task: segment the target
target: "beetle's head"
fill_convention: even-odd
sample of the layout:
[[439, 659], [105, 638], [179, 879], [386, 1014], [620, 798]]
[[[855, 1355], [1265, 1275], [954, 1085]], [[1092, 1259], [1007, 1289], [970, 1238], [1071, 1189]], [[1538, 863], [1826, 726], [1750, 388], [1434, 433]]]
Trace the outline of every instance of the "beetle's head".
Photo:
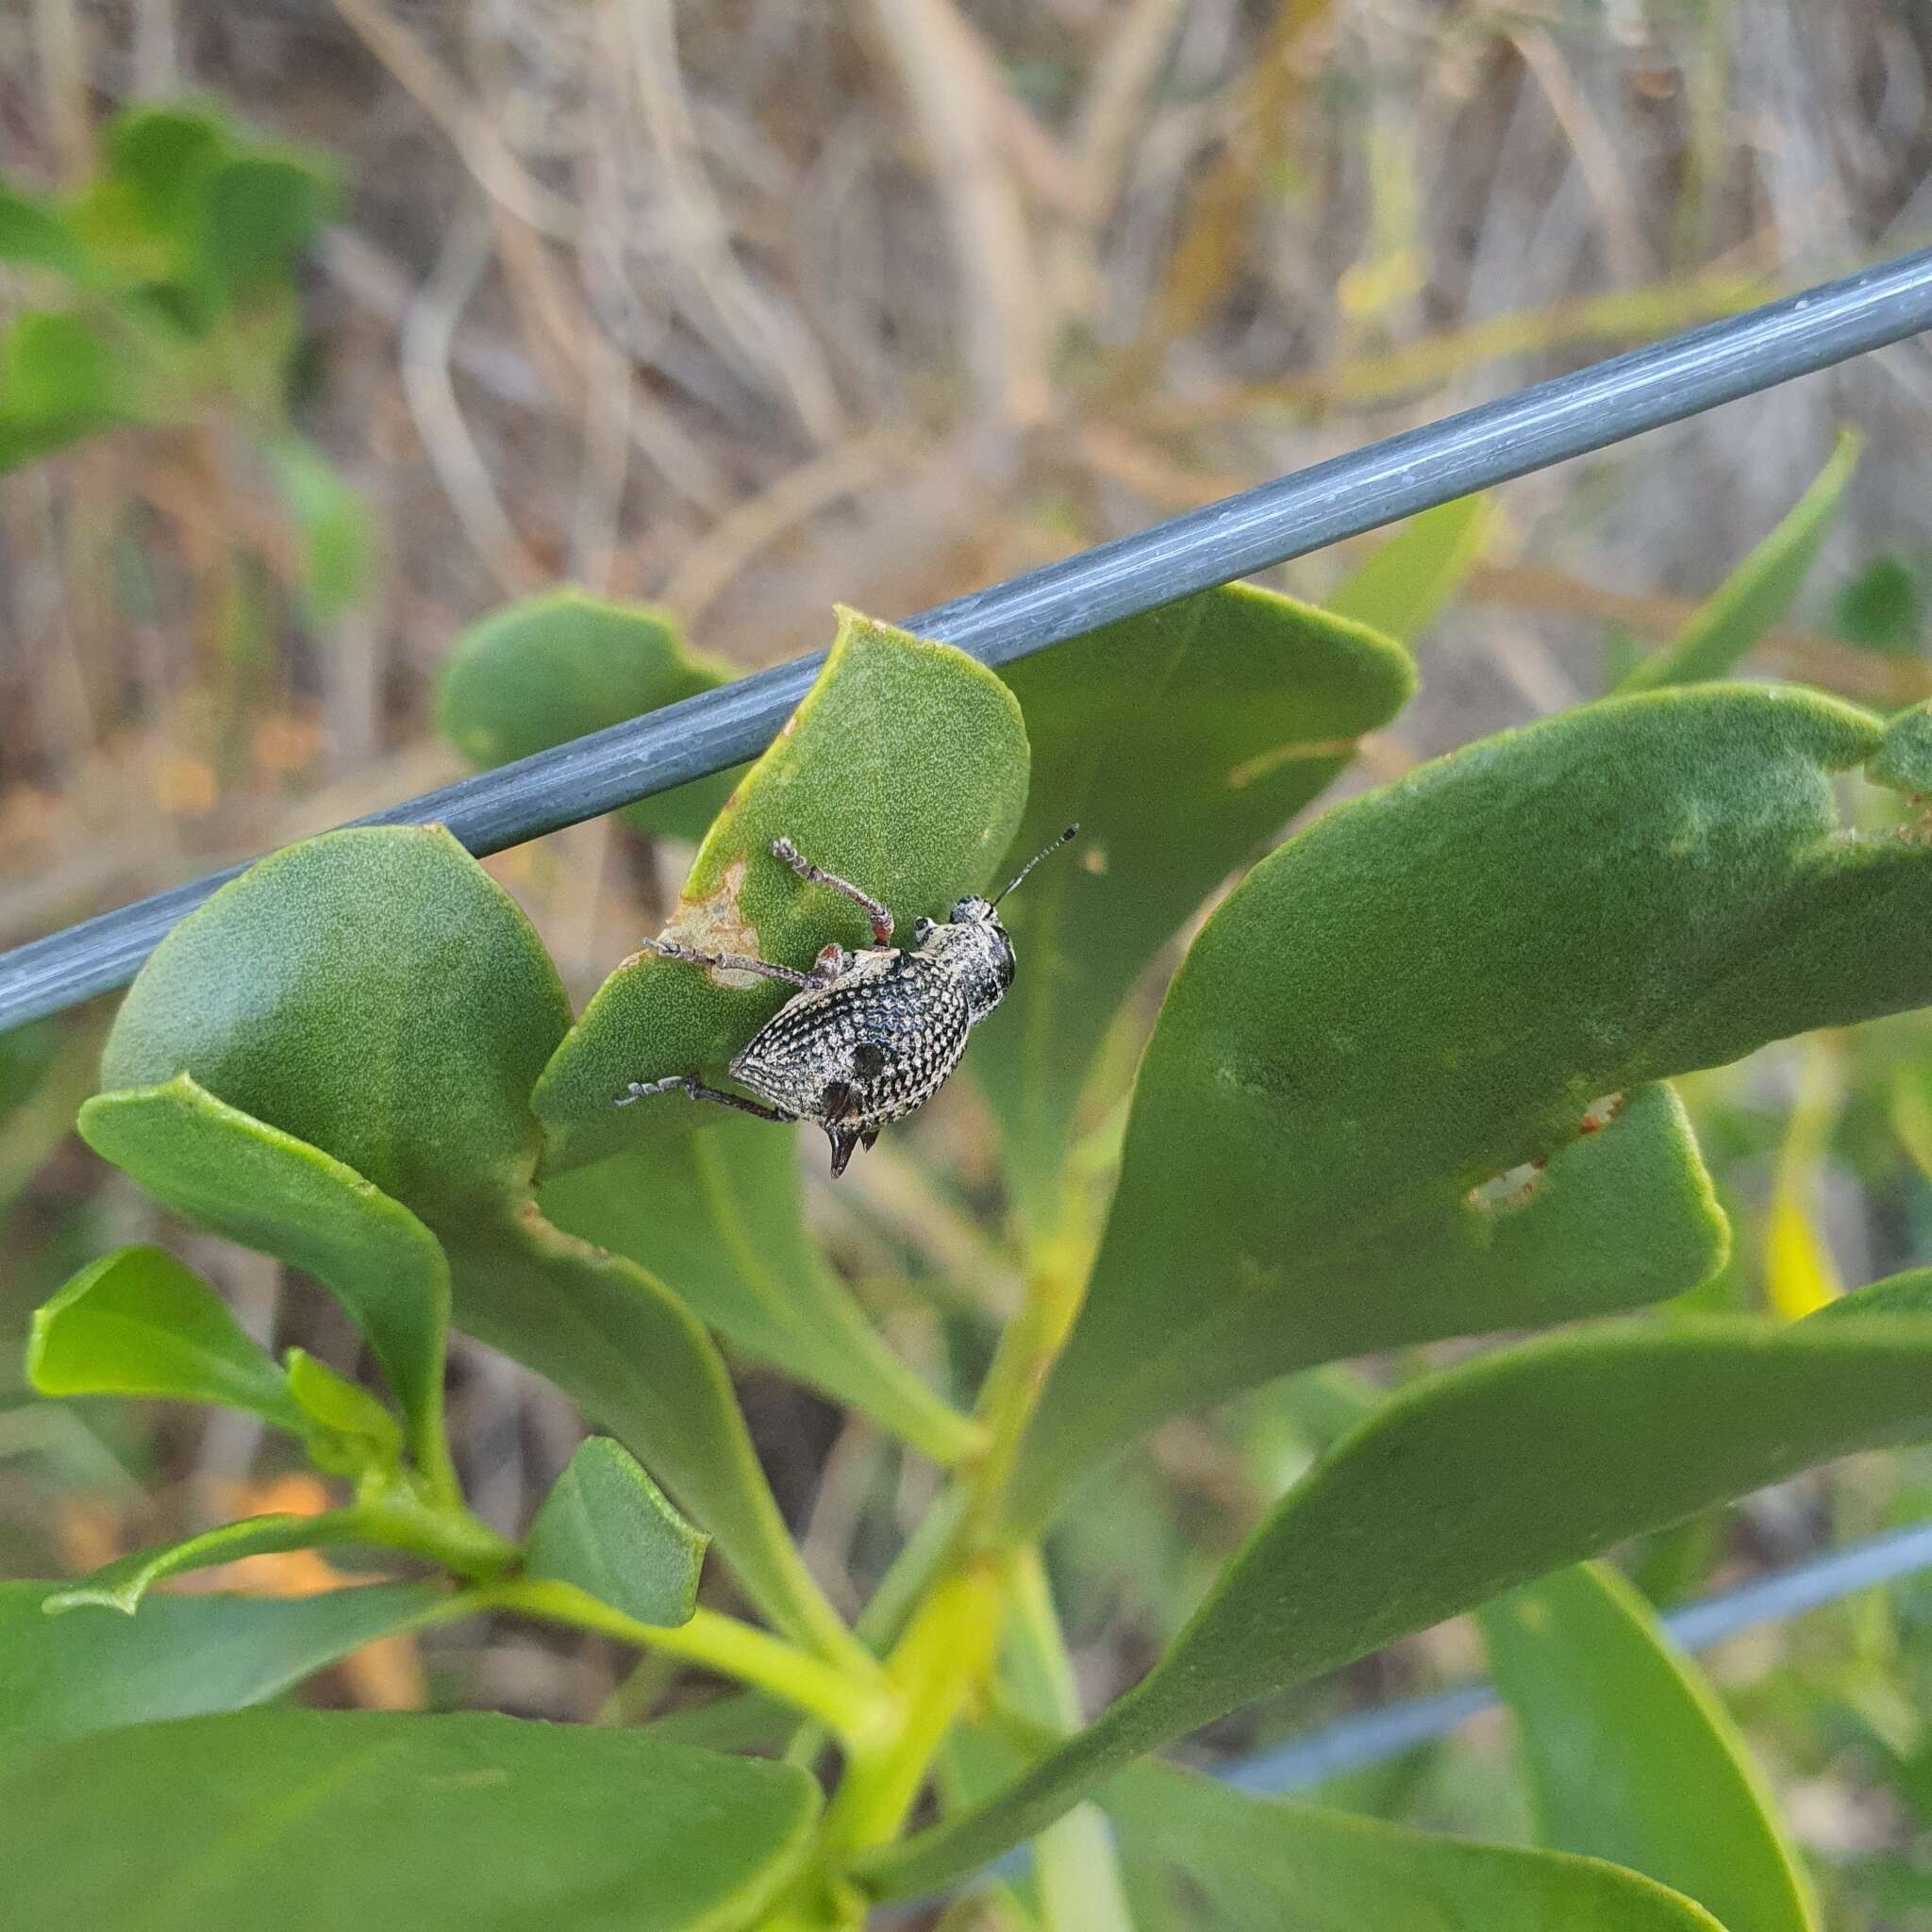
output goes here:
[[1022, 882], [1041, 858], [1074, 838], [1078, 825], [1072, 825], [1029, 862], [995, 899], [967, 896], [957, 901], [943, 925], [922, 919], [915, 928], [915, 940], [921, 950], [947, 964], [967, 998], [970, 1021], [975, 1023], [994, 1008], [1013, 982], [1016, 959], [1011, 942], [997, 914], [997, 905]]

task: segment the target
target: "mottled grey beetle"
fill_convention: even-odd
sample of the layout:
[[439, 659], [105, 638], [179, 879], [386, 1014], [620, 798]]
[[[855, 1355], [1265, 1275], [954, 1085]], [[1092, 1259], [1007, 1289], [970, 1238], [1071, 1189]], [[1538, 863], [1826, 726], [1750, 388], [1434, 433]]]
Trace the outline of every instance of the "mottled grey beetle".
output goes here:
[[789, 838], [774, 839], [770, 851], [802, 878], [843, 894], [868, 913], [875, 946], [854, 953], [834, 942], [823, 948], [809, 973], [741, 955], [709, 953], [659, 938], [642, 942], [663, 958], [699, 966], [756, 973], [799, 990], [729, 1063], [729, 1073], [760, 1098], [758, 1102], [706, 1086], [692, 1074], [631, 1083], [616, 1105], [675, 1090], [779, 1124], [809, 1119], [824, 1126], [831, 1144], [831, 1173], [841, 1175], [856, 1146], [871, 1147], [883, 1126], [910, 1113], [933, 1094], [958, 1065], [972, 1028], [994, 1009], [1013, 981], [1015, 954], [994, 909], [1042, 858], [1074, 838], [1079, 827], [1073, 824], [1025, 866], [994, 900], [965, 896], [954, 905], [948, 922], [916, 921], [911, 950], [892, 946], [893, 914], [870, 893], [806, 860]]

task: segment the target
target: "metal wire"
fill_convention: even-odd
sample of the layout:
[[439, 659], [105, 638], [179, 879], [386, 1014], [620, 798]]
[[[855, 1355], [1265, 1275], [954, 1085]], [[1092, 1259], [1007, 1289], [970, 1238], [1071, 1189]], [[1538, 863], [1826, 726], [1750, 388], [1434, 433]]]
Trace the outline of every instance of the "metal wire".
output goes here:
[[[1661, 1622], [1674, 1640], [1689, 1650], [1707, 1649], [1757, 1624], [1778, 1622], [1870, 1588], [1932, 1568], [1932, 1521], [1851, 1544], [1667, 1612]], [[1342, 1719], [1284, 1744], [1217, 1769], [1216, 1776], [1250, 1793], [1266, 1794], [1301, 1790], [1392, 1757], [1446, 1735], [1500, 1702], [1492, 1685], [1480, 1680], [1438, 1695], [1406, 1701]]]
[[[1932, 250], [1926, 250], [1563, 376], [1347, 454], [904, 620], [908, 627], [1001, 665], [1115, 621], [1894, 342], [1932, 325]], [[745, 760], [763, 748], [809, 685], [824, 657], [817, 653], [354, 821], [359, 824], [441, 823], [480, 857]], [[122, 908], [0, 955], [0, 1032], [127, 982], [168, 928], [242, 868], [235, 867]]]

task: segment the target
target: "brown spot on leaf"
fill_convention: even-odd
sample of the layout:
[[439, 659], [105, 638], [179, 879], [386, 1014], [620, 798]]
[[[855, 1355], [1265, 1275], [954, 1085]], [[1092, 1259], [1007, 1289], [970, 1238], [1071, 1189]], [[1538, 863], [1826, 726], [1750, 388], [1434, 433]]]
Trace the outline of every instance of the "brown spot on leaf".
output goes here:
[[[741, 857], [726, 863], [717, 891], [700, 899], [681, 899], [663, 935], [701, 951], [761, 957], [759, 933], [742, 915], [740, 901], [748, 867], [747, 858]], [[758, 974], [710, 967], [708, 974], [714, 984], [725, 990], [748, 990], [767, 984]]]
[[[1526, 1203], [1534, 1195], [1549, 1158], [1540, 1154], [1472, 1188], [1464, 1199], [1472, 1209], [1485, 1211], [1511, 1208]], [[1626, 1105], [1626, 1096], [1620, 1091], [1595, 1098], [1583, 1112], [1576, 1130], [1579, 1140], [1600, 1133], [1615, 1123]]]
[[1467, 1197], [1470, 1207], [1479, 1209], [1492, 1210], [1524, 1205], [1533, 1196], [1546, 1162], [1543, 1158], [1538, 1158], [1518, 1165], [1473, 1188]]

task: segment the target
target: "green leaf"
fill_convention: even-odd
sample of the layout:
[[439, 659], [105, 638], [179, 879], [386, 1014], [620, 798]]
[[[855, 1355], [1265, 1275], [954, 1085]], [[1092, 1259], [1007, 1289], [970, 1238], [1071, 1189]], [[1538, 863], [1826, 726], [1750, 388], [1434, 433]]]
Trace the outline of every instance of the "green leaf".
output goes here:
[[146, 1932], [250, 1932], [269, 1922], [287, 1932], [340, 1932], [346, 1926], [410, 1927], [410, 1932], [474, 1932], [477, 1926], [554, 1926], [575, 1932], [750, 1932], [807, 1858], [819, 1795], [811, 1777], [798, 1768], [665, 1744], [641, 1730], [550, 1725], [481, 1713], [433, 1717], [283, 1709], [191, 1719], [43, 1748], [0, 1781], [0, 1853], [16, 1932], [140, 1925]]
[[428, 1222], [462, 1221], [526, 1186], [540, 1139], [527, 1104], [531, 1087], [570, 1021], [568, 1003], [547, 954], [512, 899], [440, 827], [399, 826], [335, 831], [284, 849], [252, 867], [174, 928], [142, 971], [121, 1008], [103, 1058], [103, 1086], [115, 1091], [160, 1086], [183, 1072], [229, 1107], [319, 1149]]
[[172, 279], [183, 271], [178, 238], [158, 224], [136, 191], [124, 179], [105, 175], [90, 182], [62, 210], [82, 256], [76, 277], [88, 288], [120, 301], [126, 320], [142, 333], [142, 346], [178, 352], [191, 346], [206, 323], [191, 292]]
[[260, 1555], [356, 1542], [406, 1552], [469, 1577], [494, 1581], [513, 1564], [515, 1548], [457, 1505], [427, 1502], [409, 1488], [369, 1486], [356, 1504], [312, 1515], [280, 1513], [241, 1520], [172, 1544], [155, 1546], [119, 1558], [46, 1599], [50, 1612], [95, 1604], [132, 1615], [152, 1585], [170, 1576]]
[[1674, 1653], [1644, 1601], [1615, 1571], [1594, 1563], [1563, 1571], [1510, 1594], [1478, 1613], [1493, 1678], [1514, 1715], [1541, 1843], [1632, 1868], [1697, 1900], [1736, 1932], [1815, 1932], [1816, 1922], [1797, 1863], [1779, 1833], [1770, 1797], [1736, 1728], [1700, 1673]]
[[568, 1024], [568, 1006], [551, 962], [520, 909], [443, 830], [390, 826], [332, 832], [272, 856], [218, 892], [165, 939], [126, 995], [104, 1056], [104, 1079], [117, 1089], [166, 1083], [183, 1071], [224, 1103], [326, 1154], [419, 1214], [445, 1244], [460, 1325], [552, 1379], [654, 1471], [691, 1517], [713, 1535], [755, 1602], [783, 1629], [830, 1652], [850, 1641], [794, 1551], [754, 1453], [724, 1365], [701, 1324], [651, 1275], [551, 1228], [527, 1199], [540, 1132], [527, 1106], [530, 1087]]
[[674, 1626], [689, 1622], [695, 1610], [698, 1585], [708, 1539], [684, 1520], [633, 1457], [609, 1439], [594, 1438], [581, 1444], [536, 1514], [526, 1541], [524, 1569], [528, 1575], [572, 1585], [642, 1624]]
[[433, 1586], [378, 1584], [347, 1588], [304, 1598], [264, 1599], [217, 1593], [158, 1594], [133, 1619], [116, 1616], [52, 1618], [42, 1610], [54, 1582], [0, 1582], [0, 1747], [65, 1740], [120, 1726], [236, 1708], [270, 1698], [364, 1644], [446, 1616], [448, 1593]]
[[1790, 608], [1822, 546], [1859, 456], [1862, 440], [1851, 431], [1840, 432], [1832, 455], [1803, 496], [1774, 529], [1754, 548], [1671, 644], [1641, 661], [1624, 679], [1620, 690], [1630, 691], [1723, 677]]
[[[1690, 1289], [1723, 1262], [1724, 1228], [1666, 1075], [1730, 1061], [1769, 1041], [1932, 1000], [1932, 848], [1840, 827], [1831, 780], [1881, 744], [1877, 723], [1836, 700], [1776, 687], [1699, 687], [1607, 701], [1476, 744], [1329, 812], [1258, 865], [1208, 922], [1174, 982], [1139, 1074], [1117, 1191], [1080, 1319], [1047, 1388], [1015, 1477], [1014, 1523], [1041, 1524], [1111, 1449], [1164, 1418], [1298, 1367], [1459, 1332], [1532, 1325], [1625, 1307]], [[1627, 1103], [1607, 1127], [1599, 1102], [1621, 1093]]]
[[[652, 607], [599, 599], [571, 587], [525, 597], [472, 625], [458, 639], [441, 676], [438, 720], [445, 736], [471, 763], [488, 768], [517, 759], [715, 688], [734, 676], [730, 665], [691, 650], [672, 614]], [[699, 841], [723, 808], [743, 768], [698, 780], [620, 809], [619, 816], [640, 831]]]
[[217, 161], [201, 185], [196, 239], [196, 278], [214, 299], [225, 304], [239, 304], [291, 280], [296, 259], [337, 211], [341, 193], [332, 165], [323, 157], [264, 146]]
[[1820, 1321], [1862, 1318], [1868, 1315], [1932, 1315], [1932, 1267], [1908, 1271], [1886, 1278], [1827, 1303], [1807, 1319]]
[[363, 597], [373, 581], [376, 548], [375, 525], [363, 500], [322, 452], [299, 435], [288, 435], [268, 445], [266, 454], [275, 484], [302, 536], [302, 598], [310, 624], [328, 626]]
[[1257, 1527], [1158, 1665], [1091, 1726], [984, 1807], [862, 1861], [869, 1883], [887, 1896], [924, 1892], [1032, 1835], [1124, 1764], [1244, 1704], [1340, 1666], [1544, 1573], [1843, 1454], [1932, 1436], [1932, 1320], [1870, 1314], [1863, 1321], [1773, 1325], [1738, 1320], [1596, 1326], [1512, 1347], [1412, 1382], [1329, 1453]]
[[29, 1102], [60, 1059], [64, 1045], [71, 1046], [79, 1036], [52, 1019], [42, 1019], [0, 1034], [0, 1117], [6, 1117]]
[[34, 1389], [48, 1396], [109, 1394], [189, 1400], [243, 1409], [298, 1434], [305, 1428], [282, 1371], [240, 1325], [225, 1303], [196, 1274], [159, 1248], [143, 1244], [117, 1250], [83, 1269], [34, 1314], [25, 1372]]
[[233, 150], [234, 140], [228, 116], [215, 104], [138, 104], [117, 114], [107, 129], [104, 143], [108, 171], [153, 224], [161, 228], [177, 222], [196, 202], [207, 178], [219, 159]]
[[760, 1468], [723, 1362], [700, 1324], [660, 1283], [637, 1266], [567, 1235], [533, 1213], [478, 1224], [466, 1238], [450, 1240], [461, 1324], [467, 1330], [549, 1377], [650, 1468], [689, 1515], [713, 1537], [753, 1601], [785, 1634], [828, 1657], [849, 1655], [853, 1641], [799, 1557]]
[[58, 311], [30, 311], [16, 318], [0, 342], [0, 404], [8, 419], [18, 422], [106, 422], [125, 409], [123, 361], [111, 345], [80, 316]]
[[[1360, 1932], [1369, 1927], [1402, 1927], [1404, 1932], [1724, 1932], [1701, 1906], [1637, 1874], [1599, 1860], [1443, 1837], [1325, 1808], [1251, 1797], [1196, 1773], [1148, 1762], [1120, 1774], [1102, 1790], [1101, 1801], [1143, 1859], [1151, 1855], [1198, 1887], [1234, 1932]], [[1752, 1922], [1738, 1920], [1732, 1932], [1746, 1932]]]
[[[870, 945], [866, 916], [843, 896], [804, 884], [769, 850], [774, 838], [790, 836], [808, 858], [875, 893], [902, 921], [943, 913], [959, 896], [984, 889], [1012, 840], [1026, 797], [1027, 746], [1018, 705], [993, 674], [964, 654], [841, 609], [838, 637], [815, 685], [740, 785], [703, 844], [666, 933], [691, 945], [751, 955], [805, 970], [824, 944]], [[614, 1103], [631, 1081], [691, 1072], [722, 1080], [728, 1059], [786, 1000], [787, 989], [763, 978], [713, 973], [646, 953], [628, 959], [606, 981], [544, 1073], [535, 1095], [552, 1169], [575, 1165], [656, 1139], [686, 1135], [710, 1124], [711, 1109], [672, 1093], [620, 1109]]]
[[1410, 645], [1442, 614], [1479, 558], [1491, 533], [1493, 519], [1489, 498], [1471, 494], [1407, 518], [1393, 535], [1377, 545], [1323, 603], [1325, 610]]
[[1894, 555], [1875, 557], [1840, 585], [1832, 603], [1832, 625], [1845, 640], [1880, 655], [1909, 658], [1919, 655], [1927, 619], [1924, 575]]
[[93, 418], [34, 419], [24, 421], [11, 420], [0, 411], [0, 474], [82, 441], [101, 425]]
[[1932, 796], [1932, 700], [1897, 712], [1886, 724], [1883, 741], [1868, 766], [1868, 775], [1875, 782], [1917, 799]]
[[405, 1450], [403, 1432], [388, 1409], [373, 1395], [298, 1347], [287, 1350], [286, 1362], [290, 1395], [313, 1426], [310, 1432], [310, 1457], [329, 1472], [359, 1478], [368, 1473], [395, 1475]]
[[1021, 702], [1033, 756], [1027, 809], [1002, 868], [1009, 874], [1075, 820], [1083, 834], [1070, 854], [1052, 857], [1001, 908], [1019, 965], [1004, 1008], [974, 1041], [970, 1062], [1001, 1120], [1001, 1152], [1010, 1186], [1037, 1228], [1054, 1224], [1068, 1126], [1088, 1071], [1116, 1008], [1152, 958], [1218, 883], [1331, 781], [1352, 758], [1357, 738], [1396, 712], [1414, 686], [1407, 655], [1378, 635], [1274, 593], [1238, 585], [1184, 600], [1019, 661], [1002, 674]]
[[450, 1300], [448, 1268], [437, 1240], [415, 1215], [331, 1156], [217, 1099], [184, 1072], [161, 1086], [98, 1095], [83, 1106], [77, 1125], [86, 1141], [178, 1215], [315, 1275], [331, 1290], [368, 1339], [409, 1421], [410, 1445], [420, 1467], [454, 1492], [443, 1435], [442, 1378]]
[[209, 182], [219, 168], [239, 150], [238, 137], [228, 114], [215, 102], [134, 105], [114, 117], [104, 136], [106, 169], [75, 198], [66, 213], [83, 251], [86, 281], [125, 298], [125, 313], [145, 326], [148, 348], [164, 350], [204, 339], [214, 318], [206, 290], [197, 286]]
[[42, 1021], [0, 1036], [0, 1228], [4, 1228], [11, 1205], [71, 1133], [75, 1110], [92, 1090], [105, 1022], [91, 1014], [75, 1024]]
[[0, 260], [35, 268], [52, 269], [70, 275], [78, 274], [84, 257], [71, 228], [57, 210], [42, 202], [0, 185]]
[[58, 312], [31, 311], [18, 317], [0, 339], [0, 472], [65, 447], [121, 419], [126, 409], [121, 363], [106, 342], [79, 317]]
[[192, 1538], [139, 1551], [108, 1563], [76, 1583], [58, 1588], [44, 1598], [43, 1609], [54, 1615], [90, 1606], [109, 1608], [132, 1616], [151, 1586], [170, 1576], [261, 1555], [332, 1546], [367, 1538], [360, 1512], [354, 1508], [308, 1515], [277, 1513], [230, 1523]]
[[977, 1441], [973, 1425], [928, 1390], [884, 1343], [806, 1231], [796, 1148], [791, 1138], [755, 1121], [725, 1118], [705, 1133], [669, 1140], [551, 1177], [541, 1191], [545, 1213], [566, 1230], [628, 1257], [662, 1279], [709, 1324], [745, 1353], [862, 1409], [936, 1460], [955, 1462]]

